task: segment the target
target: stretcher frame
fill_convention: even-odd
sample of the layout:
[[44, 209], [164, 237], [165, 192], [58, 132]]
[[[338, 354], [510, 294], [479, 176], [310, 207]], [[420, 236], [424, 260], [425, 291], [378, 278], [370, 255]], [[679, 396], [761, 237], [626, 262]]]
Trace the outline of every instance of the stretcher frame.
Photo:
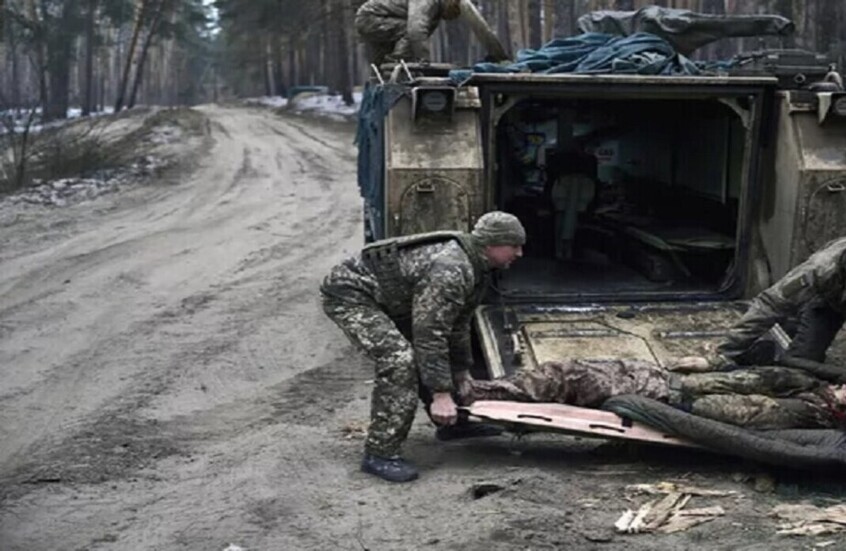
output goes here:
[[510, 432], [520, 433], [535, 432], [549, 432], [562, 433], [574, 436], [621, 440], [688, 448], [702, 448], [698, 444], [663, 432], [611, 412], [555, 403], [530, 403], [507, 401], [476, 401], [472, 405], [459, 408], [468, 415], [468, 420], [493, 424], [502, 426]]

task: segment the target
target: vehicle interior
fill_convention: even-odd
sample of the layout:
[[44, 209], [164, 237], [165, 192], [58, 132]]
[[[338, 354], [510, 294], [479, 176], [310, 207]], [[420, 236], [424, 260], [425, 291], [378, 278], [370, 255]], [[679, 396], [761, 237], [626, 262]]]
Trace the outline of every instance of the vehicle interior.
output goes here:
[[740, 118], [727, 103], [716, 100], [526, 98], [518, 102], [498, 120], [495, 138], [495, 190], [497, 207], [517, 215], [528, 230], [523, 258], [502, 276], [498, 286], [505, 295], [579, 296], [584, 297], [647, 293], [718, 293], [730, 279], [737, 240], [740, 190], [742, 185], [746, 134]]

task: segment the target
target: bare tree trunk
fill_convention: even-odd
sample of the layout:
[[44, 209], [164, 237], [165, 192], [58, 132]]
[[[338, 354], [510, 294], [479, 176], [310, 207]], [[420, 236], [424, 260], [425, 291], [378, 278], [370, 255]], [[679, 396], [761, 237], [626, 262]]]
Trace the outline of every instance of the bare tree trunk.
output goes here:
[[137, 95], [142, 79], [145, 64], [149, 49], [153, 38], [156, 34], [168, 1], [169, 0], [159, 0], [155, 12], [152, 17], [146, 37], [140, 53], [136, 68], [135, 77], [128, 103], [128, 108], [134, 107]]
[[524, 32], [525, 28], [523, 24], [523, 7], [525, 0], [513, 0], [507, 3], [507, 21], [509, 36], [509, 42], [512, 56], [516, 56], [517, 52], [521, 49], [525, 47], [526, 43]]
[[526, 10], [527, 35], [529, 40], [528, 44], [531, 48], [536, 49], [540, 47], [543, 41], [541, 22], [541, 4], [540, 0], [529, 0]]
[[509, 23], [509, 17], [511, 10], [508, 2], [496, 2], [496, 0], [490, 0], [492, 3], [492, 11], [495, 11], [497, 26], [496, 25], [497, 34], [501, 37], [501, 41], [509, 51], [509, 53], [513, 59], [516, 53], [513, 48], [511, 33], [511, 27]]
[[85, 95], [82, 110], [82, 116], [88, 116], [92, 111], [95, 104], [93, 71], [94, 59], [94, 36], [95, 38], [94, 27], [95, 17], [98, 0], [89, 0], [88, 5], [88, 11], [86, 20], [85, 41], [85, 73], [84, 77], [85, 85]]
[[449, 39], [447, 35], [446, 24], [439, 24], [438, 26], [430, 37], [430, 53], [431, 51], [430, 60], [436, 62], [448, 62], [451, 58], [449, 50], [450, 48]]
[[569, 0], [569, 15], [570, 31], [570, 35], [576, 35], [578, 28], [577, 19], [578, 15], [577, 13], [576, 4], [577, 0]]
[[275, 85], [274, 95], [284, 96], [286, 89], [284, 74], [282, 68], [282, 51], [280, 37], [278, 33], [273, 33], [271, 40], [271, 54], [272, 72]]
[[297, 45], [297, 58], [296, 62], [297, 70], [297, 74], [299, 78], [299, 84], [310, 84], [311, 73], [306, 71], [306, 45], [311, 39], [307, 36], [300, 39]]
[[818, 5], [816, 23], [816, 50], [829, 55], [835, 59], [839, 53], [836, 49], [837, 45], [837, 36], [838, 8], [835, 4], [834, 0], [822, 0]]
[[7, 54], [11, 71], [10, 80], [8, 83], [11, 105], [6, 107], [12, 107], [16, 110], [20, 109], [21, 105], [21, 89], [20, 85], [21, 81], [20, 77], [18, 43], [18, 35], [11, 27], [11, 21], [8, 17], [4, 18], [6, 27], [3, 29], [9, 48]]
[[840, 72], [843, 73], [846, 69], [846, 6], [842, 2], [837, 5], [839, 10], [838, 17], [838, 45], [837, 49], [839, 53], [837, 61]]
[[45, 25], [44, 17], [40, 14], [36, 4], [36, 0], [29, 0], [27, 5], [30, 18], [33, 24], [35, 37], [34, 42], [35, 58], [38, 74], [39, 96], [39, 102], [42, 107], [42, 113], [46, 112], [49, 101], [47, 83], [47, 73], [45, 49], [46, 49]]
[[272, 55], [269, 40], [265, 45], [262, 51], [262, 56], [263, 60], [262, 65], [262, 70], [264, 85], [264, 96], [275, 96], [275, 85], [273, 75], [271, 55]]
[[44, 36], [47, 47], [46, 55], [47, 61], [47, 71], [49, 75], [49, 85], [48, 100], [43, 115], [45, 121], [67, 117], [70, 88], [71, 59], [74, 47], [73, 36], [60, 26], [60, 21], [77, 9], [76, 0], [66, 0], [62, 7], [62, 11], [57, 15], [50, 16], [50, 25], [44, 20]]
[[554, 37], [555, 11], [555, 0], [543, 0], [542, 14], [543, 20], [543, 26], [542, 41], [544, 44], [549, 42]]
[[350, 5], [349, 0], [336, 0], [335, 5], [334, 26], [338, 41], [337, 48], [337, 60], [338, 66], [337, 71], [340, 90], [344, 104], [350, 106], [354, 104], [354, 100], [352, 90], [352, 83], [350, 69], [350, 58], [348, 54], [350, 47], [350, 42], [348, 32], [350, 17]]
[[[361, 77], [360, 71], [361, 71], [360, 67], [362, 66], [366, 67], [366, 63], [362, 62], [360, 58], [359, 46], [357, 34], [354, 30], [350, 34], [350, 38], [351, 46], [350, 53], [353, 81], [354, 85]], [[354, 14], [351, 6], [350, 6], [347, 20], [351, 22], [354, 20]], [[369, 73], [369, 68], [366, 69]]]
[[122, 75], [118, 87], [117, 97], [114, 110], [116, 112], [120, 111], [123, 105], [132, 65], [137, 44], [146, 14], [148, 6], [147, 0], [137, 0], [136, 5], [136, 12], [132, 35], [126, 56], [127, 56]]
[[288, 54], [289, 74], [288, 81], [291, 86], [297, 85], [299, 81], [297, 70], [297, 49], [295, 37], [293, 35], [289, 37], [288, 44]]
[[553, 0], [553, 5], [552, 14], [553, 12], [552, 23], [553, 27], [552, 34], [556, 37], [565, 37], [571, 35], [569, 23], [569, 6], [572, 0]]

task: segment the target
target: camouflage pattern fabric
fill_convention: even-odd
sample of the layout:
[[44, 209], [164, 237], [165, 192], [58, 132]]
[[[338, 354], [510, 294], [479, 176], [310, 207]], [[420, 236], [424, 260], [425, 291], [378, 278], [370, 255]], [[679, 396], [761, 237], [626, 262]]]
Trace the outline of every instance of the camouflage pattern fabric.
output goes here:
[[670, 374], [650, 362], [631, 360], [572, 360], [567, 362], [546, 362], [534, 370], [525, 370], [509, 377], [492, 381], [472, 381], [469, 402], [476, 400], [500, 400], [565, 403], [583, 407], [598, 407], [607, 399], [617, 395], [633, 394], [667, 402], [696, 415], [740, 426], [759, 429], [792, 428], [829, 428], [838, 426], [837, 411], [844, 408], [844, 404], [835, 404], [834, 396], [827, 384], [798, 370], [781, 367], [759, 367], [726, 372], [683, 375]]
[[609, 397], [626, 394], [634, 394], [659, 400], [667, 400], [669, 394], [668, 373], [653, 363], [639, 360], [595, 359], [576, 359], [565, 362], [545, 362], [532, 370], [522, 370], [512, 376], [492, 381], [474, 380], [471, 384], [473, 400], [506, 400], [532, 402], [554, 402], [586, 407], [598, 407]]
[[680, 406], [696, 415], [748, 428], [763, 429], [807, 428], [832, 428], [836, 426], [834, 397], [828, 384], [799, 370], [775, 366], [763, 366], [724, 372], [691, 374], [678, 377], [673, 382], [679, 392]]
[[[353, 344], [376, 363], [376, 377], [371, 406], [371, 423], [365, 448], [369, 453], [383, 457], [396, 455], [410, 428], [417, 407], [418, 381], [433, 392], [453, 391], [453, 373], [467, 370], [472, 364], [470, 341], [470, 323], [488, 273], [479, 275], [475, 272], [487, 265], [481, 245], [470, 252], [477, 257], [471, 259], [457, 240], [451, 240], [399, 249], [395, 251], [397, 267], [391, 282], [381, 281], [373, 266], [360, 253], [334, 267], [321, 286], [324, 311], [345, 333]], [[413, 343], [403, 333], [413, 336]], [[466, 242], [474, 243], [468, 235]], [[400, 331], [407, 324], [409, 330]]]
[[324, 299], [324, 311], [344, 332], [353, 344], [375, 362], [375, 378], [371, 401], [371, 420], [365, 445], [366, 453], [388, 458], [398, 455], [402, 444], [405, 440], [413, 422], [417, 407], [418, 395], [418, 377], [412, 345], [401, 333], [394, 322], [375, 303], [367, 304], [364, 296], [361, 303], [348, 303], [330, 298]]
[[[820, 353], [820, 348], [827, 348], [834, 336], [831, 330], [824, 328], [831, 325], [831, 320], [818, 317], [828, 312], [828, 318], [838, 317], [841, 325], [846, 308], [846, 297], [843, 292], [846, 281], [844, 258], [846, 250], [846, 237], [831, 242], [788, 273], [780, 280], [754, 298], [748, 310], [732, 328], [730, 334], [716, 352], [731, 361], [736, 360], [776, 323], [801, 313], [806, 317], [804, 329], [805, 333], [790, 353], [796, 356], [823, 362], [825, 350]], [[806, 334], [817, 330], [818, 326], [823, 327], [822, 331], [827, 334], [816, 336]], [[818, 341], [813, 347], [802, 341], [808, 339]]]
[[371, 49], [371, 62], [377, 65], [389, 60], [396, 61], [400, 60], [413, 61], [428, 60], [430, 56], [428, 40], [443, 17], [454, 8], [452, 0], [368, 0], [356, 12], [355, 23], [357, 31]]
[[778, 398], [762, 395], [741, 395], [717, 394], [704, 396], [693, 401], [689, 410], [692, 414], [738, 426], [755, 429], [826, 428], [834, 428], [838, 426], [829, 409], [822, 402], [818, 402], [818, 396], [814, 394], [802, 395], [792, 398]]

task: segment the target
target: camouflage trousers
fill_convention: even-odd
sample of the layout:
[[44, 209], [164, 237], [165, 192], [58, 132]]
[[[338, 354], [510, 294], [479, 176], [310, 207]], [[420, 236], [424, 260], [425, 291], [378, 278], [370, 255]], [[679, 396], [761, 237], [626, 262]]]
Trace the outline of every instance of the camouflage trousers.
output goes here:
[[333, 297], [324, 296], [323, 307], [326, 314], [339, 326], [354, 345], [375, 363], [375, 379], [371, 402], [371, 419], [365, 446], [366, 453], [386, 457], [399, 455], [402, 444], [406, 439], [414, 419], [417, 407], [419, 381], [412, 345], [391, 318], [374, 303], [368, 303], [364, 300], [347, 302]]
[[798, 370], [782, 367], [756, 367], [725, 372], [702, 373], [671, 377], [670, 381], [671, 391], [671, 403], [696, 415], [739, 426], [758, 429], [815, 428], [830, 428], [838, 425], [820, 392], [822, 384], [819, 380]]
[[396, 61], [401, 60], [411, 61], [414, 57], [412, 46], [407, 36], [408, 21], [402, 18], [380, 17], [369, 15], [361, 15], [356, 17], [355, 24], [358, 33], [364, 41], [368, 50], [368, 60], [378, 66], [387, 61]]

